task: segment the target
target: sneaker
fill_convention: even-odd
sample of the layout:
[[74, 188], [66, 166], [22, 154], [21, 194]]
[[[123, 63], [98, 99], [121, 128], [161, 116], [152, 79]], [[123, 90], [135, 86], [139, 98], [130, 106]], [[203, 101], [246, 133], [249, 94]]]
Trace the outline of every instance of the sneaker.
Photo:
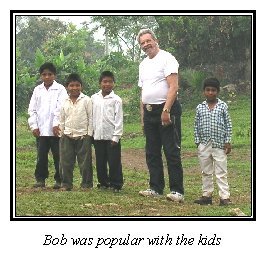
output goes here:
[[212, 197], [204, 196], [203, 196], [198, 199], [193, 202], [200, 205], [211, 205], [212, 203]]
[[228, 198], [226, 199], [220, 199], [219, 207], [220, 206], [227, 206], [232, 204], [231, 200]]
[[61, 183], [60, 182], [56, 182], [53, 187], [53, 189], [60, 189], [61, 187]]
[[93, 187], [88, 184], [86, 184], [82, 183], [80, 186], [81, 189], [88, 190], [92, 189]]
[[41, 188], [45, 187], [45, 182], [43, 181], [38, 181], [32, 186], [35, 188]]
[[161, 195], [157, 192], [151, 189], [148, 189], [144, 191], [139, 191], [139, 195], [146, 197], [157, 197]]
[[178, 192], [172, 191], [171, 193], [167, 194], [167, 198], [166, 196], [167, 200], [168, 200], [176, 202], [181, 203], [184, 201], [184, 195], [183, 195]]

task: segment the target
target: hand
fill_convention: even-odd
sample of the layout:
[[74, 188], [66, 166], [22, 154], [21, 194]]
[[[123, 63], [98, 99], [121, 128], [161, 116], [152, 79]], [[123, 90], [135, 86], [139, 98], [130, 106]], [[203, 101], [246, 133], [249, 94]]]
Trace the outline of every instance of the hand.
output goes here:
[[61, 130], [60, 130], [59, 126], [55, 126], [54, 128], [53, 126], [53, 132], [54, 136], [59, 137], [57, 136], [61, 136], [60, 135]]
[[38, 127], [36, 130], [35, 128], [32, 132], [34, 136], [35, 137], [39, 137], [40, 136], [40, 132]]
[[224, 148], [226, 154], [229, 154], [231, 151], [231, 144], [229, 143], [225, 143]]
[[111, 139], [111, 146], [115, 146], [119, 143], [118, 142], [112, 141]]
[[141, 127], [142, 131], [144, 137], [145, 135], [144, 124], [141, 124]]
[[161, 116], [162, 126], [167, 126], [171, 125], [172, 121], [171, 123], [170, 113], [166, 112], [162, 112]]

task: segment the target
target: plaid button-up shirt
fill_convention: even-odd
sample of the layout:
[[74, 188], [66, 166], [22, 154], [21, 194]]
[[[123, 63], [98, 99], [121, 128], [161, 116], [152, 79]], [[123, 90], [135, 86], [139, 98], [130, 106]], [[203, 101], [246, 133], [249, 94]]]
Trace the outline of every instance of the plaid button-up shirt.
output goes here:
[[224, 143], [231, 143], [232, 129], [232, 125], [230, 116], [228, 112], [228, 107], [226, 103], [219, 99], [218, 100], [216, 105], [213, 109], [209, 109], [208, 104], [206, 101], [203, 102], [197, 106], [196, 111], [194, 129], [195, 144], [203, 143], [205, 146], [211, 139], [213, 148], [217, 148], [224, 149]]

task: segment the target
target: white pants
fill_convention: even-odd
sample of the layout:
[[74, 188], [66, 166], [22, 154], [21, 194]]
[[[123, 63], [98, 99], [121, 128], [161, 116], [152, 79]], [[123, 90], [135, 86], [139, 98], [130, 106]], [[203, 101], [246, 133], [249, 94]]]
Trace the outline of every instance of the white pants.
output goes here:
[[219, 195], [221, 199], [226, 199], [230, 197], [229, 187], [227, 179], [227, 156], [223, 150], [218, 148], [212, 148], [212, 143], [210, 140], [207, 145], [199, 144], [198, 149], [198, 156], [202, 172], [202, 186], [203, 196], [211, 197], [214, 190], [213, 181], [213, 174], [215, 174], [218, 187], [219, 191]]

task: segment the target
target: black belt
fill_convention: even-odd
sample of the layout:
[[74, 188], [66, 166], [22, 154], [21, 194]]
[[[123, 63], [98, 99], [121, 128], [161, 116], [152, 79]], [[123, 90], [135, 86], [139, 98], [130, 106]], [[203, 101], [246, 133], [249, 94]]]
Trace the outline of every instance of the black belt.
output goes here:
[[144, 106], [146, 109], [146, 110], [150, 112], [151, 111], [159, 109], [164, 107], [165, 103], [165, 102], [161, 104], [144, 104]]

